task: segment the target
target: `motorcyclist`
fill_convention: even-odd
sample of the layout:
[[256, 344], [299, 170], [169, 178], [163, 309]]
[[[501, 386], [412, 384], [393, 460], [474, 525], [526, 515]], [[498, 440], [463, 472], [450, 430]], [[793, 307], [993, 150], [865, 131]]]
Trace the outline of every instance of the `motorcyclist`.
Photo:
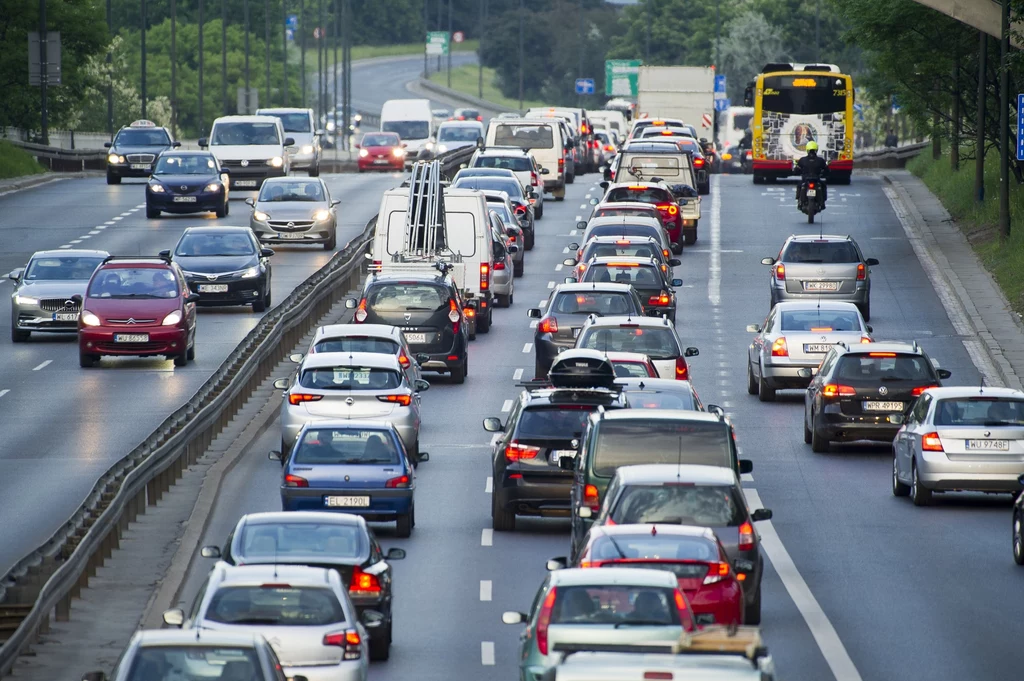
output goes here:
[[[797, 200], [802, 203], [804, 199], [805, 181], [827, 180], [829, 173], [828, 162], [817, 154], [818, 144], [812, 140], [807, 143], [805, 147], [806, 155], [795, 163], [795, 169], [800, 172], [801, 181], [797, 189]], [[827, 185], [821, 184], [822, 195], [821, 210], [825, 208], [827, 197]]]

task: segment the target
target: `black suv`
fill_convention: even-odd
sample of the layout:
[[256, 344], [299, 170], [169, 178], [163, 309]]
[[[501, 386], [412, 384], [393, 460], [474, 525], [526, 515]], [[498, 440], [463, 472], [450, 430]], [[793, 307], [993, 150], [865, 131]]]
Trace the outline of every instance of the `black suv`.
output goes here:
[[590, 414], [599, 409], [622, 409], [628, 406], [620, 386], [616, 386], [614, 369], [605, 354], [592, 350], [569, 350], [560, 354], [551, 367], [548, 381], [533, 381], [539, 387], [523, 391], [517, 399], [505, 424], [495, 417], [484, 419], [484, 430], [501, 433], [493, 445], [492, 459], [493, 477], [492, 510], [493, 530], [510, 531], [515, 529], [517, 515], [570, 518], [570, 495], [573, 473], [559, 465], [562, 458], [575, 458], [579, 439]]
[[120, 128], [112, 143], [108, 142], [103, 145], [109, 150], [107, 159], [106, 174], [107, 184], [119, 184], [123, 177], [150, 177], [155, 160], [160, 153], [169, 149], [179, 147], [181, 143], [172, 140], [170, 133], [166, 128], [157, 126], [150, 120], [137, 120], [130, 125]]
[[435, 275], [423, 272], [415, 274], [393, 273], [374, 274], [368, 277], [360, 299], [348, 299], [345, 306], [355, 310], [353, 321], [357, 323], [385, 324], [400, 327], [411, 350], [418, 355], [427, 355], [420, 363], [422, 370], [443, 373], [450, 373], [455, 383], [463, 383], [468, 372], [468, 360], [469, 326], [465, 317], [465, 303], [453, 278], [441, 272]]
[[[875, 343], [851, 345], [837, 343], [826, 355], [806, 391], [803, 425], [805, 443], [811, 444], [812, 451], [820, 453], [829, 451], [831, 443], [870, 440], [891, 442], [915, 399], [927, 388], [941, 386], [940, 380], [951, 377], [951, 371], [935, 368], [933, 360], [915, 343]], [[811, 378], [811, 369], [800, 369], [800, 376]]]

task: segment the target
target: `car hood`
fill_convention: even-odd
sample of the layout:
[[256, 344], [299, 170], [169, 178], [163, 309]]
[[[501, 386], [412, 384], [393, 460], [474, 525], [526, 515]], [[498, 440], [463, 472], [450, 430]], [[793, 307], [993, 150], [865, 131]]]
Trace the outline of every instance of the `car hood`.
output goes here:
[[69, 298], [74, 295], [84, 295], [89, 280], [77, 280], [75, 281], [48, 281], [26, 282], [17, 287], [17, 294], [27, 297], [46, 298], [58, 298], [65, 297]]
[[444, 147], [449, 151], [468, 147], [477, 145], [475, 141], [471, 142], [467, 141], [442, 141], [437, 144]]
[[273, 157], [282, 155], [282, 147], [278, 145], [214, 145], [209, 148], [220, 161], [231, 160], [257, 160], [264, 161]]
[[185, 272], [200, 273], [226, 273], [240, 271], [256, 265], [258, 261], [258, 255], [231, 256], [174, 256], [174, 260]]
[[256, 208], [269, 215], [276, 220], [299, 219], [310, 219], [316, 211], [327, 209], [327, 203], [322, 201], [310, 202], [284, 201], [266, 201], [256, 203]]
[[395, 147], [396, 146], [366, 146], [361, 148], [366, 150], [369, 155], [382, 154], [390, 154]]
[[169, 145], [161, 145], [157, 146], [149, 145], [122, 145], [118, 144], [113, 146], [109, 149], [109, 153], [114, 153], [122, 155], [141, 153], [146, 153], [156, 155], [172, 147]]
[[176, 189], [184, 186], [190, 188], [204, 186], [212, 182], [220, 182], [220, 174], [171, 174], [157, 173], [152, 175], [151, 179], [158, 181], [163, 184]]
[[168, 299], [146, 298], [142, 299], [106, 298], [88, 298], [85, 303], [84, 309], [95, 314], [105, 321], [109, 318], [122, 319], [130, 318], [139, 319], [156, 319], [158, 325], [166, 315], [181, 307], [181, 299], [177, 297]]

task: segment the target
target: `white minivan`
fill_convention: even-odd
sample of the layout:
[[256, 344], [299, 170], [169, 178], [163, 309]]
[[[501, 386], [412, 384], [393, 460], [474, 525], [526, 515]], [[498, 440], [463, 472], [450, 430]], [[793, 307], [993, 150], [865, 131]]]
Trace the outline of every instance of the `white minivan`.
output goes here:
[[406, 147], [406, 169], [411, 168], [421, 150], [433, 151], [435, 140], [435, 120], [428, 99], [396, 99], [386, 101], [382, 107], [380, 119], [380, 131], [397, 133]]
[[541, 168], [549, 171], [544, 177], [544, 190], [552, 194], [557, 201], [564, 200], [566, 179], [566, 152], [571, 153], [572, 145], [571, 140], [566, 140], [559, 124], [550, 118], [539, 118], [535, 119], [517, 118], [515, 119], [492, 119], [489, 123], [486, 139], [486, 147], [499, 146], [509, 146], [529, 150]]
[[287, 137], [280, 119], [274, 116], [233, 115], [215, 118], [209, 137], [197, 140], [200, 148], [208, 148], [230, 173], [230, 189], [259, 190], [265, 178], [286, 176], [290, 168], [290, 158], [287, 148], [295, 144], [293, 137]]
[[309, 177], [319, 177], [321, 155], [322, 151], [321, 142], [325, 131], [315, 127], [313, 110], [306, 108], [267, 108], [257, 110], [256, 115], [274, 116], [281, 120], [285, 134], [292, 138], [296, 144], [288, 149], [292, 170], [302, 169], [307, 170]]

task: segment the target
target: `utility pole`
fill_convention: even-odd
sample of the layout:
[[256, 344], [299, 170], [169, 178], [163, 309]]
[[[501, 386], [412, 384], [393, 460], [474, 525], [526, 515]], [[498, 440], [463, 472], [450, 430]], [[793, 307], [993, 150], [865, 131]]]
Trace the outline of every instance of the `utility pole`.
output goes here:
[[221, 0], [221, 16], [222, 26], [221, 37], [222, 41], [221, 80], [222, 115], [228, 115], [230, 112], [227, 87], [227, 33], [226, 29], [227, 21], [227, 15], [226, 10], [227, 0]]
[[820, 40], [820, 18], [821, 0], [817, 0], [816, 4], [815, 25], [815, 59], [819, 62], [821, 61]]
[[[720, 60], [720, 40], [721, 26], [720, 3], [716, 3], [715, 7], [716, 29], [714, 56], [714, 65], [716, 76], [721, 65]], [[718, 140], [719, 134], [718, 114], [716, 110], [713, 114], [712, 139], [713, 143]]]
[[353, 116], [351, 91], [352, 87], [351, 73], [352, 67], [352, 40], [351, 25], [353, 21], [353, 12], [350, 0], [343, 0], [343, 11], [345, 19], [342, 23], [343, 51], [343, 76], [342, 80], [343, 94], [343, 116], [342, 120], [343, 128], [343, 138], [344, 148], [350, 150], [350, 122]]
[[340, 12], [344, 11], [340, 4], [340, 0], [334, 0], [334, 33], [333, 50], [334, 58], [333, 73], [334, 89], [333, 100], [329, 108], [337, 113], [338, 100], [341, 98], [341, 90], [339, 86], [339, 73], [338, 52], [341, 26], [340, 17]]
[[651, 7], [652, 7], [653, 0], [645, 0], [645, 8], [647, 19], [645, 23], [646, 27], [646, 37], [644, 63], [649, 65], [650, 61], [651, 26], [653, 20]]
[[[145, 120], [147, 113], [147, 97], [146, 68], [146, 43], [147, 23], [146, 6], [147, 0], [141, 0], [141, 24], [140, 28], [141, 54], [141, 117]], [[45, 105], [43, 109], [45, 113]], [[40, 1], [45, 3], [45, 0]]]
[[244, 51], [245, 55], [244, 70], [244, 82], [245, 92], [244, 96], [245, 110], [245, 114], [250, 113], [250, 33], [249, 10], [249, 0], [243, 0], [244, 30]]
[[197, 120], [201, 130], [204, 122], [204, 83], [203, 79], [204, 65], [204, 37], [203, 33], [204, 11], [204, 0], [198, 0], [198, 48], [199, 54], [198, 65], [198, 107], [199, 113]]
[[424, 50], [424, 64], [423, 77], [427, 78], [429, 74], [428, 56], [426, 48], [426, 34], [429, 30], [428, 19], [429, 8], [428, 10], [429, 0], [423, 0], [423, 28]]
[[176, 127], [177, 121], [176, 79], [176, 0], [170, 0], [171, 39], [170, 48], [171, 76], [171, 133], [173, 139], [177, 137]]
[[960, 95], [960, 50], [959, 39], [954, 46], [954, 60], [952, 77], [953, 85], [952, 96], [953, 94], [951, 117], [951, 169], [959, 172], [960, 164], [959, 148], [961, 141], [961, 118]]
[[[437, 17], [436, 24], [437, 30], [440, 30], [442, 23], [442, 12], [443, 0], [437, 0]], [[442, 68], [441, 60], [441, 56], [442, 55], [438, 54], [437, 61], [437, 70], [439, 74]]]
[[287, 62], [288, 38], [287, 32], [288, 16], [287, 0], [281, 0], [282, 12], [282, 64], [283, 68], [282, 93], [282, 106], [287, 107], [290, 103], [290, 95], [288, 85], [288, 66]]
[[452, 7], [454, 0], [448, 0], [447, 7], [448, 11], [447, 18], [447, 28], [448, 38], [447, 42], [448, 46], [447, 63], [447, 87], [451, 89], [452, 83], [452, 76], [451, 72], [452, 68], [452, 52], [453, 48], [452, 37]]
[[483, 96], [483, 48], [486, 0], [479, 0], [480, 4], [479, 21], [478, 50], [478, 95], [482, 100]]
[[[112, 52], [108, 49], [106, 61], [108, 70], [107, 77], [107, 109], [108, 131], [112, 141], [114, 132], [113, 123], [113, 99], [112, 76]], [[111, 0], [106, 0], [106, 16], [109, 36], [113, 37], [112, 17]]]
[[[585, 40], [584, 0], [580, 0], [579, 13], [579, 61], [577, 78], [584, 78], [584, 62]], [[583, 103], [583, 95], [578, 95], [578, 104], [582, 109]]]
[[980, 41], [978, 59], [979, 64], [978, 77], [978, 102], [976, 132], [976, 148], [975, 152], [976, 172], [974, 187], [975, 202], [983, 203], [985, 190], [984, 183], [985, 133], [985, 125], [987, 102], [987, 73], [988, 35], [983, 31], [979, 31]]
[[1002, 0], [1002, 21], [1000, 45], [1000, 113], [999, 117], [1000, 133], [1000, 162], [999, 225], [1001, 237], [1005, 239], [1010, 236], [1009, 172], [1009, 155], [1011, 151], [1009, 130], [1010, 84], [1009, 61], [1010, 10], [1009, 5], [1010, 0]]
[[265, 54], [265, 81], [266, 94], [264, 106], [269, 107], [272, 105], [271, 98], [270, 51], [270, 7], [269, 0], [264, 0], [265, 36], [264, 46]]
[[299, 16], [298, 29], [300, 33], [300, 58], [301, 104], [302, 108], [306, 106], [307, 98], [306, 68], [306, 38], [307, 28], [305, 24], [304, 0], [299, 0]]
[[41, 108], [41, 132], [42, 144], [49, 145], [48, 132], [48, 114], [47, 91], [48, 70], [47, 51], [47, 43], [48, 39], [46, 17], [46, 0], [40, 0], [39, 7], [40, 64], [40, 86]]
[[318, 53], [318, 91], [317, 108], [319, 115], [318, 120], [322, 120], [326, 113], [325, 107], [326, 71], [327, 64], [326, 43], [326, 24], [323, 4], [323, 0], [318, 0], [318, 14], [319, 18], [317, 30], [319, 34], [317, 45]]
[[519, 107], [521, 111], [524, 107], [524, 15], [525, 11], [524, 4], [524, 0], [519, 0], [519, 93]]

